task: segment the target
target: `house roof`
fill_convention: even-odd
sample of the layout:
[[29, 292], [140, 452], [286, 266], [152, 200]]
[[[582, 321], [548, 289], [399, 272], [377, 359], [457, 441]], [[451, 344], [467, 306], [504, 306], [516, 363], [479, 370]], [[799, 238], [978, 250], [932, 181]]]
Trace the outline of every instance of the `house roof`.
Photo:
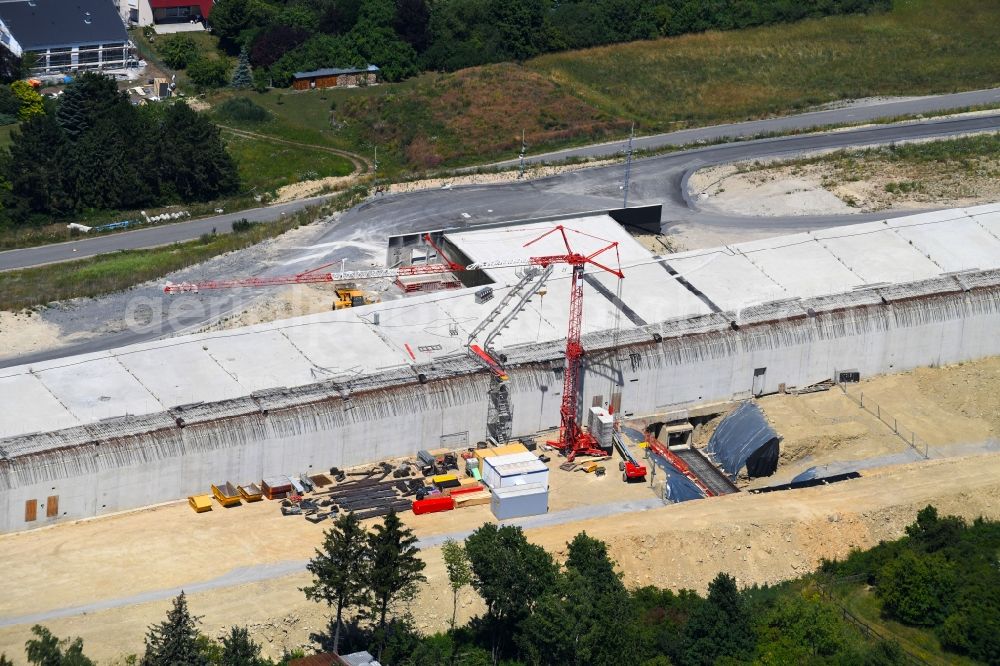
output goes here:
[[297, 80], [322, 76], [335, 76], [343, 74], [355, 74], [369, 72], [376, 72], [380, 71], [379, 67], [372, 65], [368, 65], [367, 68], [328, 68], [305, 72], [296, 72], [292, 77]]
[[83, 44], [111, 43], [128, 41], [128, 36], [121, 18], [110, 0], [74, 0], [70, 2], [63, 0], [15, 0], [0, 3], [0, 16], [22, 48], [26, 51]]

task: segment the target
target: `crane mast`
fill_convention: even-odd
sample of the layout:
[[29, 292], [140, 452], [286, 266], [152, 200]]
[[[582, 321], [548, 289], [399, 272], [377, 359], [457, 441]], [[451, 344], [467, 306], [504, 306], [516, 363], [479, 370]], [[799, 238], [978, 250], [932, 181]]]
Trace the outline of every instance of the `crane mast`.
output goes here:
[[[572, 267], [568, 324], [562, 401], [560, 409], [560, 428], [559, 439], [549, 443], [558, 448], [571, 462], [578, 454], [593, 455], [603, 455], [595, 438], [579, 426], [578, 417], [581, 366], [584, 353], [581, 341], [583, 306], [583, 290], [582, 281], [586, 265], [590, 264], [621, 279], [625, 276], [621, 273], [617, 242], [612, 242], [572, 229], [575, 233], [609, 243], [586, 256], [572, 250], [564, 225], [559, 225], [541, 236], [525, 244], [526, 247], [558, 231], [562, 237], [567, 253], [563, 255], [536, 256], [530, 259], [531, 263], [544, 266], [555, 263], [565, 263]], [[596, 260], [595, 257], [614, 249], [618, 268], [613, 268]]]

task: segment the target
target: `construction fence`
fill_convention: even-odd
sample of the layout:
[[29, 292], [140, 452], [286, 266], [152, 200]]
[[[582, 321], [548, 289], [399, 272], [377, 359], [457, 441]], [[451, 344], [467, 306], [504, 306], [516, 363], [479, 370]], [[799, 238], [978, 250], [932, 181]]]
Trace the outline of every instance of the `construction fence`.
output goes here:
[[940, 457], [939, 453], [933, 450], [926, 441], [919, 437], [914, 431], [903, 424], [893, 415], [883, 408], [870, 397], [866, 397], [863, 391], [858, 391], [856, 395], [851, 393], [844, 383], [837, 383], [843, 394], [865, 411], [874, 416], [892, 430], [894, 434], [902, 440], [924, 459], [928, 459], [933, 455]]

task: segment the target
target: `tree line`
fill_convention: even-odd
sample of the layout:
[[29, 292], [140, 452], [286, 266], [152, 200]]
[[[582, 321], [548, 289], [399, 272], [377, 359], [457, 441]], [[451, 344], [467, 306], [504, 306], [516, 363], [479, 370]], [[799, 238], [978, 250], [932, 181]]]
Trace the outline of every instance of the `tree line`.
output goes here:
[[204, 201], [235, 193], [240, 186], [236, 165], [225, 148], [217, 126], [182, 102], [135, 107], [111, 78], [90, 72], [79, 75], [56, 100], [46, 100], [20, 82], [10, 85], [10, 94], [0, 92], [0, 105], [17, 101], [20, 126], [12, 132], [10, 148], [0, 153], [0, 227], [41, 224], [53, 217], [64, 217], [90, 210], [126, 210], [175, 201]]
[[[873, 586], [884, 618], [935, 631], [945, 649], [985, 663], [994, 663], [1000, 650], [1000, 582], [995, 559], [1000, 545], [1000, 522], [977, 519], [971, 525], [954, 516], [939, 517], [934, 507], [924, 508], [902, 538], [865, 551], [855, 550], [843, 561], [824, 561], [817, 573], [773, 586], [739, 588], [734, 577], [720, 572], [703, 596], [689, 590], [673, 591], [649, 586], [628, 588], [603, 542], [581, 532], [568, 543], [561, 563], [514, 526], [481, 525], [462, 542], [447, 540], [442, 547], [452, 607], [449, 629], [426, 636], [416, 630], [409, 606], [425, 576], [415, 537], [394, 512], [368, 530], [350, 513], [337, 517], [308, 566], [313, 583], [302, 589], [307, 598], [328, 605], [332, 614], [329, 631], [312, 637], [323, 651], [369, 650], [386, 666], [460, 665], [465, 666], [573, 665], [707, 666], [711, 664], [830, 664], [884, 666], [910, 663], [896, 642], [868, 639], [847, 623], [838, 607], [824, 598], [819, 583], [832, 577], [865, 575]], [[235, 626], [218, 642], [203, 636], [182, 592], [163, 621], [148, 628], [143, 655], [136, 661], [143, 666], [271, 665], [244, 627]], [[79, 638], [60, 640], [38, 625], [25, 647], [29, 663], [38, 665], [91, 666]], [[459, 596], [467, 587], [481, 598], [485, 611], [462, 625], [455, 622]], [[0, 666], [10, 663], [0, 654]]]
[[209, 20], [224, 47], [234, 55], [244, 48], [248, 50], [258, 86], [288, 86], [295, 71], [377, 64], [388, 81], [398, 81], [424, 70], [449, 71], [488, 63], [523, 60], [543, 53], [712, 30], [729, 30], [830, 15], [890, 10], [891, 0], [623, 0], [309, 0], [217, 0]]
[[977, 519], [970, 525], [957, 516], [939, 516], [935, 507], [929, 506], [919, 512], [915, 522], [906, 528], [906, 537], [895, 541], [884, 542], [867, 551], [855, 551], [842, 562], [824, 562], [821, 568], [826, 573], [838, 576], [863, 575], [881, 602], [882, 615], [903, 624], [932, 630], [946, 650], [987, 663], [1000, 662], [1000, 572], [997, 557], [1000, 552], [1000, 522]]

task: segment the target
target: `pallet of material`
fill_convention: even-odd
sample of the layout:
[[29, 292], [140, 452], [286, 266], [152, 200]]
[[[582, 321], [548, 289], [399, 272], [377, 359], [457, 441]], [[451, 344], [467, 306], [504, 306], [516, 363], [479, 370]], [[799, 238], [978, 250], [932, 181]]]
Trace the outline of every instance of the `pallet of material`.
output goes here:
[[267, 478], [262, 480], [261, 488], [264, 496], [271, 500], [282, 499], [293, 492], [292, 485], [290, 479], [285, 476], [278, 476]]
[[464, 508], [479, 505], [490, 505], [492, 496], [490, 492], [486, 490], [481, 490], [476, 492], [466, 493], [452, 496], [455, 509]]
[[261, 501], [263, 497], [262, 489], [255, 483], [250, 483], [246, 484], [242, 484], [237, 488], [243, 500], [247, 502], [254, 502]]
[[206, 494], [202, 495], [189, 496], [188, 499], [189, 504], [193, 510], [197, 513], [207, 512], [212, 510], [211, 496]]
[[316, 488], [323, 488], [332, 485], [333, 481], [329, 477], [324, 474], [317, 474], [310, 477], [310, 479]]
[[400, 501], [398, 496], [365, 499], [349, 502], [343, 502], [337, 504], [343, 510], [349, 511], [385, 505]]
[[383, 516], [387, 515], [390, 511], [394, 510], [398, 512], [404, 511], [410, 509], [410, 503], [406, 501], [404, 502], [397, 502], [396, 504], [383, 507], [374, 508], [367, 510], [354, 512], [356, 517], [361, 520]]
[[217, 485], [215, 484], [211, 485], [212, 494], [219, 503], [225, 507], [239, 506], [242, 504], [241, 499], [241, 495], [235, 486], [229, 482]]
[[442, 494], [457, 497], [466, 494], [473, 493], [485, 490], [485, 488], [481, 483], [477, 483], [473, 486], [449, 488], [442, 491]]

